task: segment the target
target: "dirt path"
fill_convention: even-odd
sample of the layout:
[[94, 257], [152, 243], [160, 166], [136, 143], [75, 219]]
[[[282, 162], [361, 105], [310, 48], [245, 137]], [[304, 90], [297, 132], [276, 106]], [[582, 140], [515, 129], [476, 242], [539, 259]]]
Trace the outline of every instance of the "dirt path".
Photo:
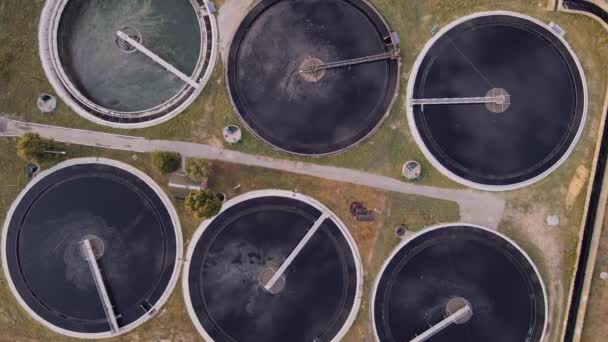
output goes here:
[[228, 51], [233, 36], [242, 20], [255, 0], [226, 0], [221, 6], [218, 11], [218, 23], [220, 40], [219, 42], [221, 58], [225, 66], [226, 63]]
[[496, 228], [501, 220], [505, 206], [505, 199], [498, 194], [477, 191], [466, 189], [447, 189], [404, 182], [388, 177], [350, 169], [335, 167], [248, 154], [200, 144], [176, 141], [156, 140], [148, 140], [138, 137], [104, 133], [22, 122], [7, 119], [0, 116], [0, 136], [17, 136], [29, 132], [34, 132], [46, 137], [60, 142], [105, 148], [138, 152], [170, 151], [177, 152], [186, 157], [195, 157], [283, 171], [337, 181], [356, 184], [378, 189], [451, 201], [459, 204], [461, 220], [470, 223], [483, 225], [490, 228]]

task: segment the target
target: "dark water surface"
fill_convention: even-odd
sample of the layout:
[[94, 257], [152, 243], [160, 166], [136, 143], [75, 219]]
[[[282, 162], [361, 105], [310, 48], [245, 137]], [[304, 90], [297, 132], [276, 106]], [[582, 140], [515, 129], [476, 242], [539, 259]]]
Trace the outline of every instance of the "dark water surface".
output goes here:
[[414, 98], [483, 97], [491, 88], [504, 88], [511, 96], [511, 106], [503, 113], [492, 113], [483, 104], [467, 105], [436, 105], [414, 108], [415, 122], [424, 143], [436, 159], [451, 172], [469, 181], [487, 185], [509, 185], [529, 180], [548, 170], [562, 158], [572, 144], [582, 123], [584, 100], [583, 82], [572, 56], [558, 39], [544, 28], [530, 21], [510, 16], [496, 15], [471, 20], [457, 26], [438, 39], [423, 60], [415, 81]]
[[496, 342], [539, 341], [542, 334], [545, 320], [545, 300], [540, 281], [532, 266], [516, 247], [497, 235], [478, 228], [465, 226], [454, 226], [431, 231], [416, 238], [401, 248], [382, 274], [375, 297], [374, 319], [380, 341], [409, 341], [446, 317], [446, 306], [449, 300], [456, 297], [463, 297], [471, 303], [473, 314], [469, 321], [461, 325], [452, 325], [430, 339], [435, 342], [467, 342], [490, 341]]
[[298, 200], [275, 197], [262, 197], [237, 204], [216, 217], [198, 241], [190, 264], [188, 284], [194, 309], [203, 327], [215, 341], [313, 341], [316, 337], [323, 341], [330, 341], [342, 327], [351, 311], [355, 297], [357, 282], [355, 261], [347, 241], [333, 221], [326, 220], [285, 272], [286, 284], [284, 290], [275, 295], [266, 292], [259, 284], [258, 277], [263, 270], [269, 267], [279, 268], [284, 259], [289, 255], [320, 215], [318, 210]]
[[121, 51], [115, 44], [116, 32], [125, 26], [131, 26], [141, 33], [143, 45], [187, 75], [191, 75], [197, 63], [201, 47], [201, 32], [197, 16], [190, 0], [90, 0], [84, 1], [70, 0], [61, 17], [58, 35], [58, 46], [60, 59], [68, 76], [82, 94], [98, 105], [114, 111], [131, 112], [147, 110], [166, 102], [174, 96], [183, 88], [185, 83], [165, 69], [138, 51], [128, 54]]
[[354, 144], [363, 138], [375, 128], [384, 116], [395, 93], [398, 77], [398, 61], [386, 60], [328, 70], [319, 82], [310, 82], [303, 79], [298, 72], [303, 61], [310, 56], [325, 62], [331, 62], [379, 54], [389, 51], [384, 38], [390, 36], [388, 29], [376, 12], [360, 0], [304, 0], [282, 1], [263, 1], [251, 10], [237, 32], [230, 51], [228, 69], [228, 78], [231, 95], [241, 116], [258, 135], [271, 144], [288, 151], [303, 154], [323, 154], [338, 151]]
[[88, 263], [79, 252], [79, 242], [89, 235], [97, 236], [103, 241], [105, 252], [98, 261], [121, 327], [136, 320], [146, 313], [165, 291], [173, 272], [176, 259], [176, 237], [169, 213], [156, 193], [144, 182], [137, 177], [123, 170], [111, 166], [87, 164], [68, 167], [55, 172], [41, 180], [28, 192], [18, 206], [10, 222], [7, 243], [7, 258], [12, 278], [20, 295], [31, 309], [44, 319], [61, 328], [77, 332], [90, 333], [110, 331]]

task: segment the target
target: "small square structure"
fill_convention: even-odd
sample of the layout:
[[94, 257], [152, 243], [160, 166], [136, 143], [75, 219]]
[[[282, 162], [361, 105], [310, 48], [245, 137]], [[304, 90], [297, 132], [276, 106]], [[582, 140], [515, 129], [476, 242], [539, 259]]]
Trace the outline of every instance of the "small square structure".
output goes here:
[[184, 199], [190, 192], [195, 191], [199, 191], [204, 189], [203, 184], [206, 185], [207, 181], [206, 179], [199, 183], [192, 181], [185, 173], [179, 172], [173, 174], [170, 178], [169, 182], [169, 186], [170, 190], [174, 197], [180, 199]]

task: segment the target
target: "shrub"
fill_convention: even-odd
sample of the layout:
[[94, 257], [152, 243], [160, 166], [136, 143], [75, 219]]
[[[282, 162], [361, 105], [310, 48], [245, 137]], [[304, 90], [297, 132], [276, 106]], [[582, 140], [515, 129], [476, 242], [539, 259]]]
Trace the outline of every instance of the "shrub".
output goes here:
[[54, 146], [54, 142], [51, 140], [42, 138], [39, 134], [31, 133], [26, 133], [19, 138], [17, 142], [17, 155], [25, 161], [29, 162], [33, 162], [40, 163], [44, 161], [53, 157], [51, 154], [44, 152], [52, 150]]
[[181, 157], [180, 153], [159, 151], [153, 154], [153, 163], [156, 168], [161, 172], [165, 174], [168, 173], [173, 172], [179, 169], [181, 161]]
[[185, 208], [188, 213], [198, 219], [208, 219], [218, 214], [222, 207], [222, 203], [218, 195], [214, 191], [208, 190], [192, 191], [185, 199]]
[[187, 168], [186, 166], [188, 176], [193, 180], [197, 181], [201, 181], [209, 176], [210, 166], [206, 160], [193, 158], [187, 160]]

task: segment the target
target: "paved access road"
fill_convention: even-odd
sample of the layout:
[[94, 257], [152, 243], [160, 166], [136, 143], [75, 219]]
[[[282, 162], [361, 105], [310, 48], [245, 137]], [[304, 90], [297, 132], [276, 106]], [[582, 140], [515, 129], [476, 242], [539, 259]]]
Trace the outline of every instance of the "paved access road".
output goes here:
[[139, 137], [112, 134], [74, 129], [23, 122], [7, 119], [0, 116], [0, 136], [17, 136], [29, 132], [35, 132], [46, 138], [53, 139], [60, 142], [120, 150], [139, 152], [170, 151], [177, 152], [186, 157], [194, 157], [259, 167], [355, 184], [378, 189], [451, 201], [455, 202], [459, 205], [461, 220], [468, 223], [478, 224], [491, 228], [496, 228], [502, 217], [506, 201], [497, 193], [481, 192], [468, 189], [446, 189], [403, 182], [393, 178], [350, 169], [302, 162], [278, 159], [239, 152], [200, 144], [176, 141], [158, 140], [149, 140]]

